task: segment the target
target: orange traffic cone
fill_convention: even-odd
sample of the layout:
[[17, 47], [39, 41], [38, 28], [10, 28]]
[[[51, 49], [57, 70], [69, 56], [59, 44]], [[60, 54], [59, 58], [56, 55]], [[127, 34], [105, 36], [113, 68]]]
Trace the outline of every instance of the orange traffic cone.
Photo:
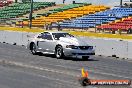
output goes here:
[[81, 70], [82, 76], [79, 80], [79, 81], [82, 86], [86, 86], [91, 84], [90, 79], [88, 77], [88, 71], [85, 71], [83, 67]]
[[82, 73], [82, 77], [88, 77], [88, 71], [85, 71], [84, 68], [82, 68], [81, 73]]

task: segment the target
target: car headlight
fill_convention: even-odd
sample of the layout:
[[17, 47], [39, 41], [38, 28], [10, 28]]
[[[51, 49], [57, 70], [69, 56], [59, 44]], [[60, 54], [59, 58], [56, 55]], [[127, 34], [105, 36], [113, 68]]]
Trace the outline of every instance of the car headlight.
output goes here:
[[77, 49], [78, 49], [78, 46], [72, 45], [66, 45], [66, 48]]

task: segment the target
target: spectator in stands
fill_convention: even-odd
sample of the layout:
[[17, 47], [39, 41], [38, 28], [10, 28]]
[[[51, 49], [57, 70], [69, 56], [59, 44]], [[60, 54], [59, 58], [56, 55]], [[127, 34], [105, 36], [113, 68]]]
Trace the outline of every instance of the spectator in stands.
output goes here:
[[49, 30], [52, 30], [52, 21], [49, 26]]
[[121, 31], [122, 33], [121, 29], [118, 29], [119, 34], [121, 35]]
[[127, 31], [127, 34], [131, 34], [132, 33], [132, 29], [130, 27]]
[[24, 25], [23, 20], [21, 23], [21, 26], [23, 29]]
[[113, 28], [112, 30], [112, 34], [115, 34], [115, 30]]
[[61, 31], [61, 27], [59, 23], [58, 22], [58, 26], [56, 27], [58, 27], [58, 31]]
[[22, 22], [18, 21], [18, 27], [21, 27], [21, 23]]
[[45, 29], [48, 30], [49, 28], [49, 24], [46, 23], [45, 25]]

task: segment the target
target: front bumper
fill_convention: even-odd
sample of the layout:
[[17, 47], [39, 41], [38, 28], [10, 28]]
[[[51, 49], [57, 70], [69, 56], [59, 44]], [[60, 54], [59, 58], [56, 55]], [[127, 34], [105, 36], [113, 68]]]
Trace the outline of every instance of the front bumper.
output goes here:
[[82, 50], [80, 49], [68, 49], [66, 47], [63, 51], [65, 52], [63, 52], [65, 56], [67, 56], [77, 58], [82, 58], [84, 56], [90, 57], [89, 56], [95, 55], [95, 50], [93, 49]]

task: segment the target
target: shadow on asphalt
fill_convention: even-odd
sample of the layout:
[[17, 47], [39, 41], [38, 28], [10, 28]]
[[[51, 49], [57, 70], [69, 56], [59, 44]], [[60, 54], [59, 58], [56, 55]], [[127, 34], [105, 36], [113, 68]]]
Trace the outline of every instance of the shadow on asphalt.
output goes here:
[[[79, 61], [98, 61], [100, 60], [94, 59], [95, 58], [85, 60], [81, 59], [68, 57], [65, 57], [63, 58], [62, 59], [66, 60]], [[53, 58], [57, 58], [56, 57], [55, 55], [44, 54], [40, 53], [37, 55], [42, 56]]]
[[76, 61], [98, 61], [100, 60], [92, 59], [86, 59], [88, 60], [83, 59], [73, 58], [65, 58], [65, 60], [69, 60]]
[[56, 58], [56, 56], [54, 55], [45, 54], [39, 53], [38, 56], [43, 56], [52, 58]]

